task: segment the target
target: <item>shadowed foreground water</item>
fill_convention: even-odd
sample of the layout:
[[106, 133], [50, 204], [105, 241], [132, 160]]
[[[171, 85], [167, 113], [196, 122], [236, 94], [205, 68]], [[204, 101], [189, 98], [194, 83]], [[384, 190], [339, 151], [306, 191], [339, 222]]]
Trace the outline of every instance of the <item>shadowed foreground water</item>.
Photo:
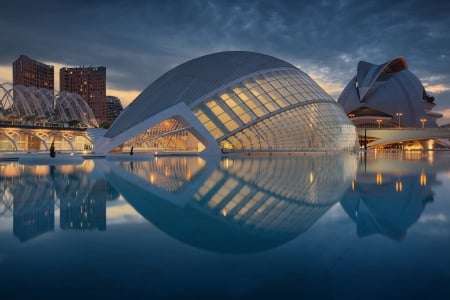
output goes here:
[[400, 153], [324, 155], [197, 157], [126, 158], [87, 160], [81, 165], [46, 166], [28, 166], [12, 163], [0, 163], [0, 299], [98, 299], [340, 299], [450, 299], [450, 153]]

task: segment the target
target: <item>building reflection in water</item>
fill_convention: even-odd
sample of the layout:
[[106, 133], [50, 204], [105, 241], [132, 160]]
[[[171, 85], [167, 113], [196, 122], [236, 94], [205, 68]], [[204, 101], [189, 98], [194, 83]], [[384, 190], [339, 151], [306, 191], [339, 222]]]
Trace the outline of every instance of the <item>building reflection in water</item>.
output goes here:
[[107, 222], [106, 209], [108, 200], [113, 200], [122, 195], [142, 216], [169, 235], [187, 244], [212, 251], [241, 253], [259, 251], [281, 245], [307, 230], [332, 206], [338, 202], [355, 223], [358, 236], [362, 237], [378, 233], [397, 240], [404, 238], [409, 227], [418, 220], [426, 205], [433, 200], [432, 186], [437, 184], [436, 175], [439, 169], [448, 170], [450, 162], [430, 162], [429, 156], [415, 156], [410, 154], [399, 157], [373, 153], [359, 157], [351, 154], [333, 155], [301, 155], [202, 157], [193, 156], [181, 157], [156, 157], [143, 160], [126, 161], [110, 159], [98, 160], [87, 160], [80, 166], [26, 166], [15, 163], [0, 164], [0, 218], [13, 218], [13, 234], [22, 242], [54, 230], [55, 218], [59, 213], [61, 230], [105, 230]]
[[418, 220], [427, 204], [433, 201], [432, 186], [438, 184], [436, 177], [436, 172], [439, 167], [448, 168], [448, 164], [434, 165], [430, 163], [428, 154], [424, 156], [421, 152], [415, 153], [406, 153], [401, 152], [395, 154], [383, 153], [371, 153], [361, 156], [361, 160], [356, 177], [351, 186], [341, 201], [341, 205], [356, 225], [357, 236], [363, 237], [375, 234], [381, 234], [395, 240], [400, 240], [405, 238], [409, 227], [413, 225]]
[[118, 194], [107, 182], [105, 178], [92, 178], [94, 166], [94, 161], [87, 161], [79, 166], [68, 165], [60, 166], [49, 166], [45, 165], [27, 166], [16, 163], [0, 164], [0, 192], [2, 199], [3, 212], [1, 217], [6, 216], [12, 211], [13, 221], [13, 233], [19, 240], [23, 242], [47, 232], [54, 230], [55, 214], [55, 207], [60, 209], [60, 229], [93, 229], [104, 230], [106, 226], [106, 200], [117, 198]]
[[171, 236], [190, 245], [209, 250], [223, 252], [252, 252], [267, 249], [283, 244], [309, 228], [333, 205], [339, 201], [355, 176], [357, 167], [357, 157], [353, 155], [313, 155], [287, 156], [256, 156], [244, 157], [234, 156], [203, 159], [199, 157], [158, 157], [149, 162], [110, 162], [104, 166], [109, 181], [142, 216]]
[[[49, 231], [53, 231], [54, 227], [54, 194], [51, 188], [53, 182], [46, 176], [45, 167], [37, 166], [28, 171], [26, 176], [19, 176], [14, 184], [6, 189], [11, 193], [13, 201], [13, 233], [22, 242], [26, 241], [34, 237]], [[36, 186], [34, 178], [39, 179], [39, 184]]]

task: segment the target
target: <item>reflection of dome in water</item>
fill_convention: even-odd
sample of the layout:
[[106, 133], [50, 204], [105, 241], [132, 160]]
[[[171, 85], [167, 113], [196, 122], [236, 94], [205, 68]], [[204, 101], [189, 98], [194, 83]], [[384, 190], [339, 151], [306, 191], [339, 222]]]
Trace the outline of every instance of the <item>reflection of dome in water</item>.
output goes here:
[[[356, 158], [350, 155], [334, 156], [306, 155], [308, 156], [297, 156], [252, 157], [248, 158], [234, 157], [227, 158], [221, 161], [209, 162], [204, 167], [189, 184], [190, 189], [185, 186], [176, 191], [165, 191], [158, 187], [157, 183], [150, 185], [146, 176], [138, 177], [141, 172], [135, 164], [132, 171], [125, 163], [109, 167], [113, 170], [107, 175], [109, 180], [139, 213], [163, 231], [181, 241], [200, 248], [222, 252], [253, 252], [268, 249], [285, 243], [306, 230], [320, 218], [332, 205], [338, 201], [354, 177], [356, 169]], [[178, 200], [168, 201], [174, 194]], [[140, 167], [148, 170], [149, 165]], [[133, 173], [124, 172], [124, 168]], [[193, 169], [197, 168], [194, 163]]]
[[[420, 217], [427, 203], [433, 201], [433, 195], [429, 184], [433, 181], [429, 174], [427, 176], [424, 171], [419, 171], [407, 174], [400, 177], [385, 171], [385, 172], [358, 174], [353, 190], [349, 190], [341, 200], [341, 204], [344, 209], [351, 218], [357, 225], [357, 234], [361, 237], [379, 233], [396, 240], [403, 239], [406, 235], [408, 228], [414, 224]], [[414, 166], [410, 163], [410, 167]]]

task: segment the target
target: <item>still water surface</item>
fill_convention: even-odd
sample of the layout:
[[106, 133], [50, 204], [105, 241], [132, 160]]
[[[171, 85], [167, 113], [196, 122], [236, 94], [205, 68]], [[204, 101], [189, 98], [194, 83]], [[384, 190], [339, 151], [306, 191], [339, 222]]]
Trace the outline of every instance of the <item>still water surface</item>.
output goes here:
[[128, 158], [87, 160], [81, 165], [45, 166], [27, 166], [16, 163], [0, 163], [0, 299], [339, 299], [450, 299], [450, 152], [409, 153], [402, 152], [334, 155], [191, 157]]

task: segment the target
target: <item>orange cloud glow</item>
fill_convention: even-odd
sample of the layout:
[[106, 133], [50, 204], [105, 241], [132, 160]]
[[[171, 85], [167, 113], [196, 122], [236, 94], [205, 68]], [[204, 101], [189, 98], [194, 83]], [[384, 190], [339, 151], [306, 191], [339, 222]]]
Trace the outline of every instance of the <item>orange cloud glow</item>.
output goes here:
[[9, 82], [7, 83], [12, 83], [12, 65], [10, 66], [6, 66], [2, 65], [1, 67], [0, 65], [0, 83], [4, 83]]
[[425, 87], [427, 92], [438, 93], [445, 92], [450, 90], [450, 86], [447, 86], [443, 84], [432, 85], [424, 84]]
[[450, 108], [442, 110], [435, 110], [438, 112], [444, 115], [443, 116], [443, 117], [438, 119], [437, 122], [440, 125], [449, 124], [450, 122]]
[[110, 96], [114, 96], [118, 97], [121, 101], [122, 105], [124, 108], [130, 104], [141, 92], [142, 91], [134, 90], [124, 90], [112, 89], [107, 87], [107, 95]]

